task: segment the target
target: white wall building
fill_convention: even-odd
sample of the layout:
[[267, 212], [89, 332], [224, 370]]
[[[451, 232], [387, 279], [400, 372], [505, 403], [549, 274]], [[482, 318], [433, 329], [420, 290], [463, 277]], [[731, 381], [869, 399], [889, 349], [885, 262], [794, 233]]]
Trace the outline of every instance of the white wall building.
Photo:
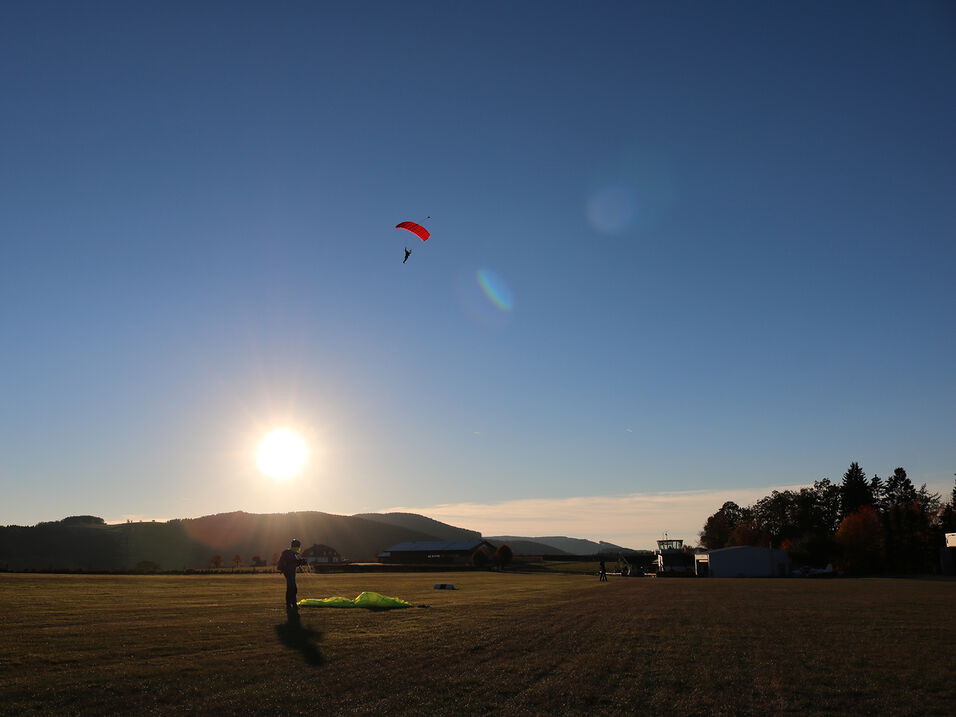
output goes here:
[[708, 571], [709, 577], [786, 577], [790, 573], [789, 555], [785, 550], [748, 546], [735, 546], [707, 552]]

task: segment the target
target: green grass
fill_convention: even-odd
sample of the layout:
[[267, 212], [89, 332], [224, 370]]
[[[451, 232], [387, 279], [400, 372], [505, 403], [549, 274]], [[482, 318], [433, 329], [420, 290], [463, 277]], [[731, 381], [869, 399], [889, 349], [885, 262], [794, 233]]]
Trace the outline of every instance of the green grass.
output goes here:
[[[280, 575], [106, 576], [0, 574], [0, 617], [5, 631], [0, 646], [0, 713], [9, 714], [139, 713], [332, 714], [953, 714], [956, 582], [903, 580], [669, 580], [612, 578], [602, 585], [595, 576], [503, 573], [299, 575], [299, 597], [353, 596], [366, 589], [432, 606], [384, 612], [303, 608], [299, 626], [288, 622], [281, 608], [285, 585]], [[459, 591], [433, 591], [434, 582], [453, 582]]]

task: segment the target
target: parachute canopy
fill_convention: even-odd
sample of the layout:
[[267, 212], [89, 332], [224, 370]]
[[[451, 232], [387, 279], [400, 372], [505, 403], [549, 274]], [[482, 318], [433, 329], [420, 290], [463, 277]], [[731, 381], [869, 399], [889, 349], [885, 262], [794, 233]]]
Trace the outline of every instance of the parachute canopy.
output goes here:
[[354, 600], [338, 596], [321, 599], [315, 598], [309, 598], [298, 601], [298, 605], [304, 607], [323, 607], [346, 608], [357, 607], [371, 609], [388, 609], [412, 607], [411, 603], [397, 598], [386, 596], [376, 592], [361, 592]]
[[409, 221], [405, 221], [396, 225], [396, 228], [405, 229], [417, 235], [423, 241], [427, 240], [430, 235], [429, 231], [419, 224]]

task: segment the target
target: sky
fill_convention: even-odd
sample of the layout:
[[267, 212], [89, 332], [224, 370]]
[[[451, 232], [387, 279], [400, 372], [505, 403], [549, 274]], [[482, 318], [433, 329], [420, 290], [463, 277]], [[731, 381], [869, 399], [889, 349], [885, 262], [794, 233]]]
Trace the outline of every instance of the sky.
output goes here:
[[[491, 535], [571, 535], [644, 549], [665, 532], [694, 543], [705, 519], [727, 499], [747, 504], [778, 488], [840, 479], [852, 460], [883, 477], [902, 465], [913, 480], [949, 495], [956, 467], [956, 10], [951, 2], [531, 2], [203, 2], [6, 2], [0, 10], [0, 524], [23, 524], [89, 513], [111, 521], [189, 517], [228, 511], [354, 513], [408, 509]], [[301, 434], [310, 455], [301, 475], [281, 482], [262, 475], [255, 461], [259, 440], [276, 426]], [[408, 219], [429, 227], [427, 243], [394, 226]]]

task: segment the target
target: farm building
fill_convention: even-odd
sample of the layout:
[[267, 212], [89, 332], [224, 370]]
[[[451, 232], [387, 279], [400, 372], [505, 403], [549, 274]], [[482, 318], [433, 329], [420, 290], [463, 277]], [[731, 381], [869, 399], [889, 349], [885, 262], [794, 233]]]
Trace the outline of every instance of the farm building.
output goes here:
[[320, 544], [315, 544], [302, 552], [302, 558], [306, 560], [309, 564], [337, 564], [343, 562], [341, 555], [333, 548], [329, 546]]
[[705, 554], [694, 556], [697, 575], [707, 574], [711, 577], [784, 577], [790, 574], [789, 554], [785, 550], [748, 546], [735, 546], [710, 551]]
[[387, 548], [378, 555], [379, 560], [386, 563], [443, 564], [468, 564], [476, 550], [483, 548], [491, 558], [496, 549], [494, 545], [484, 540], [446, 542], [442, 541], [406, 542], [397, 544]]

